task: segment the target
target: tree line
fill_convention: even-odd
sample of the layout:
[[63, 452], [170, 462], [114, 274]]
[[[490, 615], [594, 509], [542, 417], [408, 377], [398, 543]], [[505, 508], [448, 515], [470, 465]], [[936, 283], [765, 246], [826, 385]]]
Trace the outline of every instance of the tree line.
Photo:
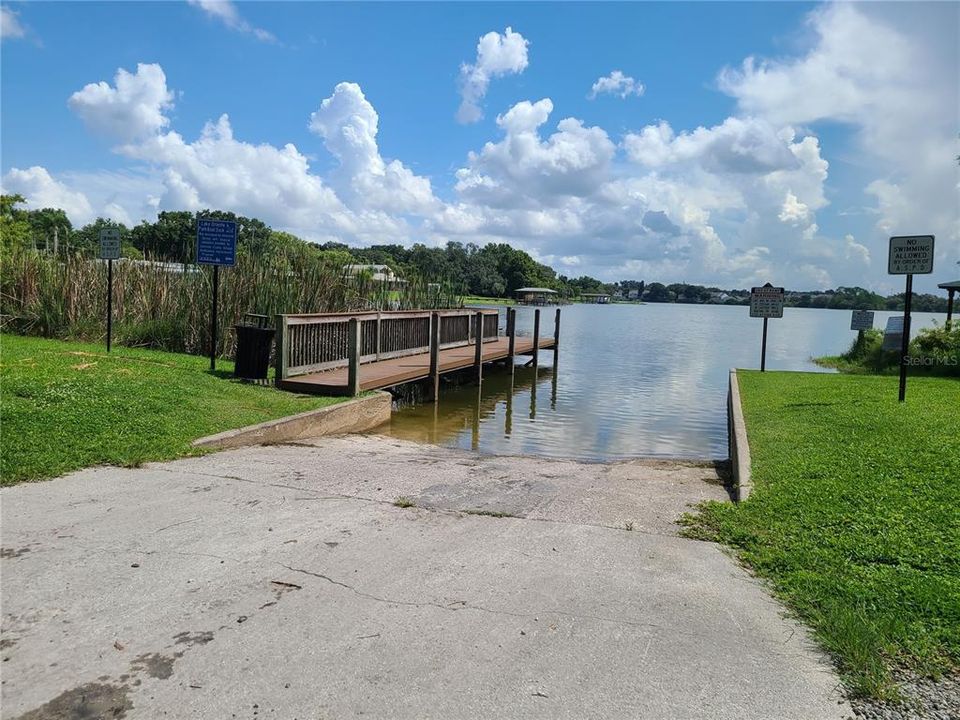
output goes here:
[[[662, 303], [748, 305], [750, 289], [728, 289], [684, 283], [668, 284], [630, 280], [608, 283], [589, 276], [569, 277], [536, 260], [527, 253], [505, 243], [475, 244], [450, 241], [444, 246], [380, 244], [358, 249], [339, 242], [309, 243], [289, 233], [274, 230], [261, 220], [218, 210], [160, 212], [155, 222], [144, 221], [132, 227], [102, 218], [75, 229], [62, 209], [27, 210], [20, 207], [25, 201], [20, 195], [3, 195], [0, 204], [0, 233], [4, 248], [26, 247], [49, 253], [96, 257], [100, 230], [106, 227], [119, 228], [123, 257], [185, 263], [196, 261], [196, 217], [232, 220], [238, 223], [238, 253], [267, 258], [279, 255], [303, 255], [334, 268], [352, 264], [386, 265], [401, 277], [441, 282], [468, 296], [509, 298], [521, 287], [541, 287], [554, 290], [563, 298], [575, 299], [585, 293], [609, 294], [613, 300]], [[841, 287], [822, 291], [787, 291], [784, 304], [793, 307], [896, 310], [903, 308], [903, 293], [885, 297], [860, 287]], [[913, 304], [916, 311], [945, 312], [947, 299], [936, 295], [915, 293]]]

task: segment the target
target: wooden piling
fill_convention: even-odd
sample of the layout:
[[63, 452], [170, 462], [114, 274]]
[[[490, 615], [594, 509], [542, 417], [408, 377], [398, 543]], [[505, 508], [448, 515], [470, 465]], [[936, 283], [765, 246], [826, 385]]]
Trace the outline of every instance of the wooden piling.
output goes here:
[[440, 327], [441, 318], [438, 313], [431, 314], [430, 342], [430, 375], [433, 399], [437, 400], [439, 396], [439, 378], [440, 380], [439, 365]]
[[560, 323], [561, 309], [557, 307], [555, 317], [554, 344], [554, 354], [556, 355], [559, 346], [560, 330]]
[[361, 328], [360, 321], [356, 318], [351, 318], [348, 323], [348, 394], [352, 396], [357, 396], [360, 392], [360, 382], [359, 373], [360, 369], [361, 335], [360, 337]]
[[476, 380], [479, 386], [482, 380], [483, 322], [483, 316], [482, 312], [477, 312], [475, 316], [476, 320], [475, 353], [474, 362], [475, 366]]
[[286, 377], [288, 373], [288, 355], [289, 333], [287, 323], [282, 315], [278, 314], [275, 317], [276, 336], [275, 345], [275, 384], [279, 388]]
[[533, 337], [532, 360], [532, 364], [534, 368], [538, 367], [539, 336], [540, 330], [540, 310], [538, 307], [534, 312], [534, 326]]
[[512, 308], [507, 308], [507, 324], [508, 346], [507, 364], [512, 368], [514, 364], [515, 349], [516, 329], [516, 309]]

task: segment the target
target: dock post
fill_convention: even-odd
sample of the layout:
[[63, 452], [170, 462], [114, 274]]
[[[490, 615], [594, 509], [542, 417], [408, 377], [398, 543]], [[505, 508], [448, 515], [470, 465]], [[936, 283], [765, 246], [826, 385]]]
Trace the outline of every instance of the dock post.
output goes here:
[[287, 356], [288, 350], [288, 327], [283, 315], [279, 314], [275, 315], [276, 331], [275, 360], [275, 383], [278, 388], [282, 388], [282, 381], [286, 378], [287, 374], [288, 360]]
[[483, 313], [478, 311], [475, 315], [476, 321], [475, 348], [475, 356], [474, 360], [477, 384], [479, 385], [482, 380], [482, 355], [483, 333]]
[[533, 350], [532, 351], [532, 364], [535, 370], [538, 366], [539, 336], [540, 328], [540, 310], [538, 307], [534, 312]]
[[351, 396], [357, 396], [360, 392], [360, 384], [359, 373], [360, 369], [361, 335], [360, 337], [361, 328], [360, 321], [356, 318], [351, 318], [348, 323], [348, 394]]
[[441, 319], [439, 313], [434, 312], [431, 316], [430, 341], [430, 375], [433, 399], [435, 402], [439, 396], [439, 356], [440, 334], [440, 325]]
[[507, 324], [508, 346], [507, 362], [511, 369], [511, 375], [513, 372], [515, 349], [516, 325], [516, 308], [507, 308]]
[[559, 346], [560, 330], [560, 324], [561, 308], [556, 308], [555, 320], [554, 343], [554, 353], [556, 353]]

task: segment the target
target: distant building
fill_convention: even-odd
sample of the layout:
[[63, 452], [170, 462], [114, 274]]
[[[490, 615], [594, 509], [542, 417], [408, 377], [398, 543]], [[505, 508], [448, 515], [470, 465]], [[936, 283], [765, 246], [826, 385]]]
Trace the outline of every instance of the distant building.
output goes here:
[[604, 293], [581, 293], [580, 297], [583, 302], [593, 304], [609, 304], [611, 300], [611, 295]]
[[379, 282], [396, 283], [401, 281], [389, 266], [381, 264], [350, 264], [343, 267], [344, 273], [351, 277], [355, 277], [359, 275], [367, 275], [372, 281]]
[[639, 299], [639, 291], [636, 289], [632, 289], [628, 291], [627, 296], [628, 300], [635, 300]]
[[519, 304], [532, 305], [545, 305], [554, 304], [557, 293], [553, 289], [530, 287], [528, 288], [520, 288], [515, 291], [517, 295], [517, 301]]

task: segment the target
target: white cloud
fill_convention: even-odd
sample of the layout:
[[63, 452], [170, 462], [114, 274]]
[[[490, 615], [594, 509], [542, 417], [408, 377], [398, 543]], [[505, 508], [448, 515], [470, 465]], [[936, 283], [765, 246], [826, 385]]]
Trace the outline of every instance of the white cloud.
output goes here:
[[546, 98], [534, 103], [522, 100], [497, 118], [497, 124], [505, 133], [504, 139], [497, 143], [487, 143], [479, 153], [470, 153], [467, 166], [458, 170], [456, 188], [462, 197], [484, 205], [507, 207], [526, 205], [532, 208], [555, 205], [567, 197], [589, 195], [597, 189], [604, 178], [615, 152], [615, 146], [600, 127], [584, 127], [581, 121], [574, 118], [566, 118], [557, 123], [557, 131], [544, 141], [540, 138], [538, 130], [547, 120], [553, 109], [552, 101]]
[[[808, 290], [833, 284], [880, 286], [883, 269], [869, 262], [884, 251], [886, 234], [937, 233], [938, 269], [960, 253], [955, 134], [956, 66], [948, 42], [934, 43], [933, 61], [921, 47], [928, 38], [908, 22], [894, 31], [881, 15], [895, 9], [861, 6], [821, 9], [812, 14], [810, 49], [774, 62], [753, 60], [721, 74], [721, 87], [737, 100], [737, 112], [719, 123], [684, 129], [646, 118], [621, 138], [575, 117], [556, 118], [552, 99], [518, 101], [497, 115], [497, 135], [458, 162], [449, 199], [437, 198], [434, 184], [398, 159], [383, 158], [378, 142], [381, 117], [356, 83], [339, 83], [310, 116], [309, 127], [336, 162], [333, 171], [321, 174], [311, 167], [310, 148], [256, 144], [235, 137], [228, 116], [208, 124], [198, 138], [188, 139], [170, 127], [172, 96], [160, 67], [118, 75], [115, 86], [102, 83], [82, 89], [70, 105], [90, 127], [117, 139], [116, 151], [145, 167], [136, 192], [111, 192], [109, 188], [125, 186], [123, 177], [77, 178], [61, 175], [35, 185], [50, 197], [52, 183], [80, 213], [86, 211], [74, 193], [82, 188], [91, 207], [133, 220], [157, 209], [219, 207], [251, 215], [310, 239], [357, 243], [386, 242], [507, 241], [559, 266], [611, 280], [632, 276], [648, 280], [701, 282], [739, 288], [768, 281]], [[490, 52], [478, 50], [478, 61], [463, 74], [474, 90], [470, 102], [477, 112], [490, 78], [526, 64], [526, 41], [521, 39], [522, 63], [506, 52], [508, 34], [493, 33]], [[835, 185], [849, 176], [864, 177], [865, 203]], [[873, 204], [856, 218], [831, 210], [829, 198], [842, 196], [841, 207]], [[960, 11], [923, 5], [903, 17]], [[846, 163], [855, 156], [858, 171], [834, 174], [830, 163]], [[897, 59], [880, 58], [871, 28]], [[821, 122], [832, 124], [826, 149], [817, 135]], [[482, 66], [484, 82], [472, 82]]]
[[627, 76], [620, 70], [614, 70], [607, 76], [599, 78], [592, 86], [588, 99], [594, 99], [601, 94], [611, 94], [616, 95], [623, 99], [631, 95], [641, 96], [645, 93], [645, 88], [643, 84], [635, 80], [633, 77]]
[[91, 83], [71, 95], [67, 105], [94, 131], [123, 142], [129, 142], [147, 137], [169, 125], [169, 120], [163, 113], [173, 107], [173, 93], [168, 90], [163, 69], [157, 64], [138, 64], [136, 73], [132, 74], [122, 68], [118, 69], [115, 78], [115, 86], [110, 86], [107, 82]]
[[241, 17], [235, 4], [229, 0], [188, 0], [189, 4], [199, 8], [212, 18], [223, 23], [226, 27], [239, 32], [251, 34], [258, 40], [266, 42], [276, 42], [276, 37], [270, 32], [252, 25]]
[[26, 205], [29, 209], [58, 208], [64, 210], [72, 223], [78, 226], [89, 222], [95, 217], [92, 207], [86, 196], [81, 192], [70, 189], [64, 184], [53, 178], [45, 168], [36, 166], [25, 169], [12, 168], [4, 175], [2, 185], [4, 194], [19, 194], [26, 198]]
[[347, 202], [363, 204], [368, 207], [402, 213], [427, 212], [438, 205], [429, 180], [415, 175], [398, 160], [387, 162], [380, 155], [376, 139], [379, 119], [378, 115], [357, 84], [344, 82], [336, 86], [332, 95], [321, 102], [319, 109], [310, 115], [309, 129], [323, 138], [326, 147], [340, 162], [338, 189]]
[[782, 136], [774, 126], [761, 119], [729, 117], [720, 125], [708, 129], [703, 127], [676, 135], [668, 123], [661, 121], [658, 125], [645, 127], [638, 133], [628, 133], [624, 139], [624, 146], [629, 157], [637, 163], [653, 168], [691, 161], [701, 164], [708, 170], [718, 172], [759, 173], [796, 167], [798, 163], [789, 148], [789, 139], [792, 135]]
[[0, 5], [0, 38], [7, 39], [14, 39], [23, 38], [26, 33], [24, 26], [20, 23], [19, 16], [17, 12], [5, 5]]
[[849, 260], [854, 260], [863, 265], [871, 265], [871, 257], [869, 249], [856, 241], [853, 235], [848, 234], [844, 237], [846, 248], [845, 258]]
[[477, 44], [477, 56], [475, 62], [462, 64], [460, 71], [460, 90], [462, 101], [457, 113], [457, 120], [462, 123], [470, 123], [478, 121], [484, 116], [480, 104], [486, 94], [490, 81], [495, 78], [510, 74], [519, 74], [528, 66], [528, 41], [520, 34], [507, 27], [504, 34], [492, 31], [482, 36]]
[[864, 4], [831, 4], [812, 12], [807, 21], [815, 39], [809, 51], [797, 57], [770, 62], [748, 58], [738, 70], [725, 69], [719, 77], [720, 87], [735, 98], [742, 112], [760, 115], [774, 123], [805, 124], [827, 121], [846, 123], [856, 135], [858, 163], [876, 177], [862, 189], [875, 202], [876, 234], [880, 240], [891, 234], [935, 233], [938, 238], [938, 266], [960, 254], [960, 199], [958, 189], [957, 109], [960, 105], [958, 30], [960, 26], [960, 6], [954, 3]]
[[809, 207], [798, 199], [792, 192], [787, 191], [779, 217], [780, 221], [786, 223], [796, 225], [809, 222], [811, 215]]

